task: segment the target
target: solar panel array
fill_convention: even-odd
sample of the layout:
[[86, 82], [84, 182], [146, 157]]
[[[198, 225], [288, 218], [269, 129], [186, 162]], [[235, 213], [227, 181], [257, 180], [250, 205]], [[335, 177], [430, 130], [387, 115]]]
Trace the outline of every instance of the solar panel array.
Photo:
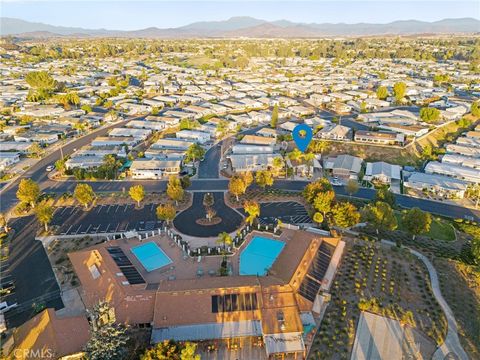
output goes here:
[[313, 302], [320, 288], [323, 279], [330, 263], [331, 258], [335, 249], [335, 247], [327, 243], [322, 242], [308, 270], [307, 274], [302, 282], [299, 289], [299, 293], [304, 297], [309, 300]]
[[258, 305], [256, 293], [244, 293], [240, 294], [214, 295], [212, 297], [212, 313], [230, 312], [239, 311], [247, 311], [254, 310], [258, 309]]
[[107, 248], [108, 252], [130, 284], [134, 285], [135, 284], [142, 284], [146, 282], [141, 275], [125, 254], [123, 250], [119, 247], [115, 246], [116, 247], [111, 247]]

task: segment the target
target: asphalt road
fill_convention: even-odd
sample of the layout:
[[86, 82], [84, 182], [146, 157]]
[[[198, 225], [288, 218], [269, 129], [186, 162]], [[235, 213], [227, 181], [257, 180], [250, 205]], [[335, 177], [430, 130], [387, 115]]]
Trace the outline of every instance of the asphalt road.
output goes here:
[[63, 307], [63, 303], [60, 296], [60, 290], [45, 250], [41, 242], [34, 239], [38, 228], [38, 224], [32, 216], [15, 219], [10, 225], [15, 230], [15, 235], [13, 240], [10, 245], [9, 266], [8, 270], [14, 279], [15, 288], [13, 293], [6, 299], [9, 304], [17, 303], [18, 307], [6, 313], [6, 318], [8, 326], [17, 326], [32, 317], [35, 313], [33, 304], [42, 305], [59, 309]]
[[[61, 158], [61, 151], [59, 149], [40, 160], [21, 176], [9, 185], [3, 188], [0, 194], [0, 211], [4, 212], [16, 204], [16, 190], [17, 192], [19, 182], [24, 178], [30, 178], [41, 185], [42, 189], [49, 183], [51, 187], [53, 182], [48, 179], [48, 174], [44, 169], [49, 165], [54, 164], [57, 160]], [[62, 148], [64, 157], [74, 152], [74, 149], [78, 149], [86, 145], [90, 144], [95, 137], [104, 135], [113, 128], [122, 126], [132, 119], [129, 119], [97, 130], [65, 145]]]
[[204, 160], [199, 162], [198, 173], [198, 179], [205, 179], [209, 178], [213, 179], [215, 178], [219, 178], [219, 165], [221, 154], [221, 143], [213, 145], [205, 154]]

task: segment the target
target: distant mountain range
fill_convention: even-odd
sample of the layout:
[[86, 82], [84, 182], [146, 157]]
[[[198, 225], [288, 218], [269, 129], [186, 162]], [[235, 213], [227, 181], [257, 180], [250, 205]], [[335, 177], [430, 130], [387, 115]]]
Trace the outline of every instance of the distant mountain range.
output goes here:
[[349, 36], [400, 35], [433, 34], [465, 34], [480, 33], [480, 20], [472, 18], [448, 19], [432, 22], [427, 22], [415, 20], [405, 20], [382, 24], [359, 23], [355, 24], [334, 23], [295, 23], [287, 20], [267, 21], [250, 17], [233, 17], [227, 20], [217, 21], [196, 22], [185, 26], [174, 28], [163, 28], [151, 27], [138, 30], [130, 31], [99, 29], [88, 29], [72, 27], [55, 26], [47, 24], [31, 22], [14, 18], [0, 17], [0, 36], [12, 35], [29, 38], [70, 37], [114, 37], [137, 38], [207, 38], [211, 37], [222, 38], [240, 37], [255, 38], [311, 38]]

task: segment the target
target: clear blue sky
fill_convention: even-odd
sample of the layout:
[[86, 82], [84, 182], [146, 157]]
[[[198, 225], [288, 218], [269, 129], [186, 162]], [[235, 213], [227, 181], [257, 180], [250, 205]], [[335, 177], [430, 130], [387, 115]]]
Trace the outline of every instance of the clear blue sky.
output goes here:
[[0, 15], [6, 17], [12, 17], [55, 25], [126, 30], [139, 29], [153, 26], [164, 28], [181, 26], [198, 21], [225, 20], [233, 16], [248, 16], [268, 20], [277, 20], [284, 19], [296, 22], [308, 22], [355, 23], [361, 22], [376, 23], [385, 23], [393, 21], [414, 19], [428, 21], [433, 21], [445, 18], [480, 17], [480, 0], [463, 1], [427, 0], [405, 1], [394, 0], [372, 1], [367, 0], [333, 1], [320, 0], [304, 1], [297, 0], [283, 1], [266, 0], [262, 1], [237, 0], [217, 1], [165, 1], [161, 0], [139, 1], [126, 0], [120, 1], [109, 0], [99, 1], [95, 0], [79, 1], [72, 0], [38, 1], [0, 0]]

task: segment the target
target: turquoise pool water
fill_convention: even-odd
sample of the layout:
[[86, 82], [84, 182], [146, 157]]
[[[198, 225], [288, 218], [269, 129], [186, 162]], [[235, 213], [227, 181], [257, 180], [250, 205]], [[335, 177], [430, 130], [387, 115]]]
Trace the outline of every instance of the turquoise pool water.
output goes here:
[[255, 236], [245, 248], [240, 255], [240, 275], [251, 275], [264, 276], [278, 257], [285, 245], [285, 243], [277, 240], [256, 236]]
[[136, 246], [131, 249], [132, 252], [142, 265], [148, 272], [158, 269], [172, 263], [172, 261], [165, 253], [155, 242], [149, 242], [144, 244]]

